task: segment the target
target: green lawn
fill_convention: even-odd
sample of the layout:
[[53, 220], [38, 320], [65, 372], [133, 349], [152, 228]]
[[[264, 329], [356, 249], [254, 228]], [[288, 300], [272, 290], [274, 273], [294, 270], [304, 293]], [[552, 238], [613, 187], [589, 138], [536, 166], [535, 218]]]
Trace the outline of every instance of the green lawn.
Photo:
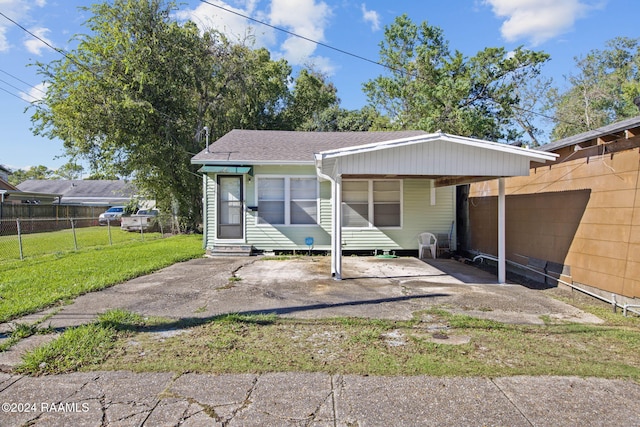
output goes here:
[[0, 323], [44, 308], [88, 292], [104, 288], [151, 272], [178, 262], [194, 258], [203, 255], [201, 235], [179, 235], [163, 239], [136, 241], [110, 246], [97, 247], [30, 258], [20, 261], [7, 261], [0, 263]]
[[[46, 254], [67, 252], [75, 250], [73, 231], [69, 229], [57, 231], [22, 235], [23, 257], [28, 258]], [[116, 244], [135, 241], [142, 241], [141, 233], [123, 231], [118, 226], [106, 227], [90, 227], [76, 228], [76, 242], [79, 249]], [[20, 255], [18, 235], [0, 236], [0, 263], [13, 260], [19, 259]], [[144, 240], [151, 240], [161, 238], [161, 233], [144, 233]], [[109, 231], [111, 235], [111, 243], [109, 237]]]

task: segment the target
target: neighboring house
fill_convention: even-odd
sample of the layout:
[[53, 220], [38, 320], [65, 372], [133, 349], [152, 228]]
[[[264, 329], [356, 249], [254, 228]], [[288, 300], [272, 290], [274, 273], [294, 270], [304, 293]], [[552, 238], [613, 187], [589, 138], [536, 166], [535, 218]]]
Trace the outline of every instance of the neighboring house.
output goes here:
[[10, 170], [6, 167], [0, 164], [0, 180], [6, 182], [8, 182], [8, 179]]
[[[554, 142], [540, 148], [545, 151], [559, 155], [557, 160], [546, 165], [534, 164], [529, 175], [506, 179], [507, 259], [558, 278], [563, 281], [609, 300], [613, 297], [619, 302], [640, 304], [640, 213], [640, 116]], [[498, 185], [495, 180], [471, 185], [469, 205], [471, 235], [470, 249], [496, 255], [497, 249], [491, 225], [495, 222], [495, 210]], [[539, 281], [545, 277], [528, 269], [522, 270]]]
[[209, 252], [235, 245], [244, 245], [262, 251], [308, 249], [312, 238], [314, 250], [329, 250], [332, 255], [332, 275], [341, 279], [341, 251], [417, 251], [420, 232], [449, 233], [456, 216], [455, 185], [498, 177], [528, 174], [531, 161], [542, 162], [555, 159], [555, 155], [480, 140], [437, 133], [429, 134], [419, 131], [389, 132], [301, 132], [233, 130], [192, 158], [192, 163], [202, 165], [204, 192], [204, 245]]
[[61, 195], [57, 194], [23, 191], [5, 180], [0, 178], [0, 204], [51, 204], [58, 201]]
[[121, 180], [28, 180], [21, 183], [17, 186], [20, 190], [28, 192], [53, 193], [61, 195], [58, 204], [73, 205], [102, 206], [125, 205], [131, 201], [136, 195], [137, 190], [133, 184], [127, 181]]

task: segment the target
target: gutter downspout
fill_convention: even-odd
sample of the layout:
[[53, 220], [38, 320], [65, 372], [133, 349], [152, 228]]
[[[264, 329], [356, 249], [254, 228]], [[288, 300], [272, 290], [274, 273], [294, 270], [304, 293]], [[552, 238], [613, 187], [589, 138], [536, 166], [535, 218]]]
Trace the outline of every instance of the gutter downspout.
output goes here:
[[341, 242], [342, 239], [341, 234], [342, 229], [341, 224], [341, 177], [335, 179], [329, 175], [322, 172], [320, 166], [322, 159], [321, 154], [316, 154], [316, 172], [318, 177], [331, 182], [331, 204], [332, 208], [331, 229], [331, 275], [336, 280], [342, 280], [342, 255], [341, 251], [342, 247]]
[[203, 175], [203, 195], [202, 206], [203, 212], [202, 210], [203, 226], [203, 249], [206, 250], [208, 242], [208, 216], [207, 218], [208, 206], [207, 186], [208, 176], [206, 172]]

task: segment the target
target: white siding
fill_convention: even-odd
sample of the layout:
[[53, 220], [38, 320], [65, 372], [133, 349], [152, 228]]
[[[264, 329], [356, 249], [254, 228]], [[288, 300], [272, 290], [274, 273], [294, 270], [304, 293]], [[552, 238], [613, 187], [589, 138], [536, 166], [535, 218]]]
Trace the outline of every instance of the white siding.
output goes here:
[[[280, 225], [256, 224], [257, 212], [246, 212], [246, 228], [247, 242], [259, 250], [303, 250], [308, 248], [304, 241], [308, 237], [314, 237], [314, 248], [320, 250], [330, 250], [331, 215], [329, 201], [331, 193], [329, 182], [320, 183], [319, 200], [320, 209], [319, 218], [320, 225]], [[254, 175], [259, 176], [271, 175], [278, 176], [315, 176], [316, 171], [313, 166], [254, 166]], [[252, 178], [247, 184], [246, 192], [247, 204], [253, 206], [257, 205], [255, 190], [256, 179]]]
[[[436, 189], [436, 205], [431, 206], [431, 181], [426, 179], [404, 179], [403, 184], [402, 228], [376, 229], [343, 229], [343, 250], [368, 250], [379, 249], [386, 250], [417, 249], [417, 237], [421, 232], [448, 233], [455, 216], [455, 187], [445, 187]], [[256, 225], [257, 212], [245, 211], [246, 242], [259, 250], [306, 250], [305, 237], [314, 237], [314, 248], [318, 250], [329, 250], [331, 239], [331, 183], [325, 181], [319, 183], [319, 225], [306, 226]], [[205, 208], [207, 219], [207, 247], [212, 248], [215, 242], [216, 218], [216, 176], [212, 174], [207, 177], [207, 204]], [[254, 166], [254, 173], [261, 176], [272, 174], [281, 176], [310, 175], [315, 174], [315, 169], [311, 166]], [[245, 177], [245, 206], [256, 206], [255, 188], [256, 177]]]
[[478, 147], [466, 146], [445, 141], [433, 141], [428, 143], [408, 145], [357, 153], [338, 158], [338, 168], [340, 174], [373, 174], [382, 173], [386, 175], [471, 175], [496, 176], [529, 175], [529, 159], [523, 156], [501, 151], [489, 150]]
[[417, 239], [419, 234], [426, 231], [434, 233], [448, 233], [455, 218], [455, 187], [445, 187], [436, 189], [436, 205], [430, 205], [430, 180], [420, 179], [405, 179], [403, 186], [403, 228], [377, 229], [353, 229], [343, 228], [343, 250], [364, 250], [381, 249], [386, 250], [417, 249]]

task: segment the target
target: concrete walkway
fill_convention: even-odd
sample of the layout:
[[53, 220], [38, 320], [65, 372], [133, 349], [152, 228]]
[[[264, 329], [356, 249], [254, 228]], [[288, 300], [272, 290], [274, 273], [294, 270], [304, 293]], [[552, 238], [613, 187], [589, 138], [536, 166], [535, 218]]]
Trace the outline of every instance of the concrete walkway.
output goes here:
[[260, 375], [209, 375], [185, 374], [177, 377], [169, 373], [92, 372], [34, 378], [0, 374], [0, 425], [5, 426], [252, 426], [622, 426], [637, 426], [640, 422], [640, 386], [632, 382], [568, 377], [539, 377], [467, 378], [333, 376], [319, 373], [279, 373]]
[[[259, 375], [212, 375], [160, 373], [101, 372], [79, 373], [34, 378], [14, 375], [11, 371], [25, 350], [56, 336], [37, 335], [0, 354], [0, 365], [6, 373], [0, 373], [0, 426], [165, 426], [306, 425], [313, 426], [422, 425], [579, 426], [640, 425], [640, 385], [631, 381], [553, 377], [464, 378], [339, 376], [317, 373], [278, 373]], [[545, 293], [514, 285], [496, 285], [492, 276], [471, 267], [443, 259], [425, 263], [415, 259], [345, 258], [345, 281], [331, 280], [326, 257], [284, 261], [265, 261], [254, 258], [227, 259], [200, 259], [175, 265], [159, 272], [80, 297], [68, 306], [19, 319], [22, 324], [46, 319], [41, 326], [62, 329], [93, 321], [97, 315], [111, 308], [123, 308], [144, 315], [162, 316], [178, 320], [205, 319], [221, 314], [267, 312], [289, 317], [310, 318], [348, 316], [407, 319], [416, 311], [443, 305], [452, 311], [512, 323], [541, 323], [541, 316], [584, 322], [599, 322], [595, 317], [548, 297]], [[11, 324], [0, 325], [0, 336], [10, 330]]]

